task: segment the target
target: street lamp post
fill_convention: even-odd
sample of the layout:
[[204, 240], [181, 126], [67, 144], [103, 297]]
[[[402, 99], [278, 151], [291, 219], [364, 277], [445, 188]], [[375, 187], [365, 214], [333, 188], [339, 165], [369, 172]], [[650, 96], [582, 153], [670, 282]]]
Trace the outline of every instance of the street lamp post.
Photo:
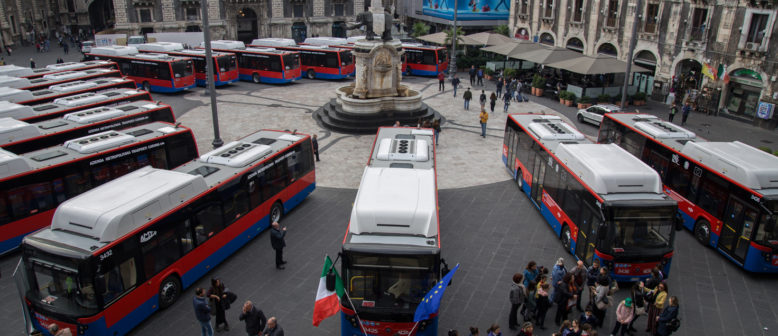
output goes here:
[[206, 85], [209, 91], [212, 114], [212, 120], [214, 131], [214, 138], [212, 142], [213, 147], [216, 148], [223, 146], [223, 141], [220, 137], [216, 96], [214, 81], [214, 65], [212, 59], [212, 55], [210, 31], [207, 6], [207, 0], [200, 0], [201, 4], [202, 20], [204, 36], [206, 72]]
[[457, 0], [454, 0], [454, 11], [453, 22], [452, 45], [451, 59], [449, 69], [452, 79], [456, 72], [457, 68], [456, 67], [456, 52], [457, 30]]
[[628, 52], [626, 69], [624, 81], [622, 89], [621, 101], [621, 105], [622, 109], [625, 107], [627, 98], [628, 90], [628, 85], [631, 71], [633, 54], [634, 54], [634, 49], [636, 44], [638, 23], [641, 16], [640, 14], [642, 5], [642, 0], [637, 0], [636, 2], [635, 17], [633, 22], [632, 31], [632, 35], [630, 40]]

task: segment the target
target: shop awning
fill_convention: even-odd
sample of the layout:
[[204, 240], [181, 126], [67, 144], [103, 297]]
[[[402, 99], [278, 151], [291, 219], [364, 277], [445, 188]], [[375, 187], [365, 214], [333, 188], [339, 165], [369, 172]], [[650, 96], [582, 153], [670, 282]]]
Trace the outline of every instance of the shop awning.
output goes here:
[[507, 36], [501, 34], [486, 32], [480, 32], [482, 33], [477, 33], [463, 36], [463, 44], [467, 45], [490, 46], [497, 45], [514, 42], [515, 40]]
[[[546, 65], [550, 67], [561, 69], [580, 74], [590, 75], [595, 74], [623, 73], [626, 69], [626, 62], [620, 60], [613, 57], [602, 55], [595, 56], [597, 57], [582, 56], [572, 59], [551, 63]], [[651, 72], [651, 70], [635, 65], [633, 65], [631, 69], [632, 73], [647, 72]]]
[[491, 52], [497, 54], [511, 57], [518, 54], [546, 47], [539, 44], [524, 40], [514, 40], [514, 41], [497, 45], [485, 47], [481, 48], [482, 51]]
[[445, 32], [440, 32], [436, 33], [420, 36], [415, 39], [436, 44], [443, 45], [447, 43], [446, 41], [447, 35]]
[[568, 61], [583, 57], [586, 57], [579, 53], [560, 47], [548, 47], [544, 46], [537, 49], [528, 51], [509, 56], [509, 57], [546, 65], [553, 63], [564, 61]]

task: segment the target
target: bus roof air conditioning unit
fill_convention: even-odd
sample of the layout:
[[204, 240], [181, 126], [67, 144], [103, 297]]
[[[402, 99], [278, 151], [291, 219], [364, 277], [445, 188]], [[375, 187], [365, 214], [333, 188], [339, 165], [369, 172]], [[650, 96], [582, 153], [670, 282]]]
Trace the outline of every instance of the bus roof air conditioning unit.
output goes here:
[[99, 108], [94, 108], [71, 113], [64, 115], [63, 119], [81, 124], [85, 124], [94, 123], [99, 121], [106, 120], [118, 117], [128, 115], [123, 111], [115, 108], [109, 107], [97, 107]]
[[82, 94], [60, 98], [55, 99], [53, 102], [56, 104], [62, 105], [68, 107], [72, 107], [81, 106], [93, 103], [104, 101], [109, 98], [103, 94], [89, 93]]
[[676, 139], [691, 140], [696, 138], [696, 134], [669, 122], [658, 119], [652, 120], [639, 121], [634, 124], [636, 128], [644, 132], [657, 139]]
[[83, 154], [98, 152], [106, 149], [118, 147], [133, 142], [136, 137], [117, 131], [107, 131], [105, 132], [66, 141], [64, 145], [65, 147], [76, 151]]
[[381, 140], [378, 148], [377, 159], [385, 161], [413, 161], [422, 162], [428, 160], [428, 142], [425, 140], [418, 140], [411, 136], [398, 137], [393, 138], [386, 138]]
[[49, 90], [56, 92], [62, 92], [60, 93], [69, 92], [83, 90], [94, 87], [98, 85], [96, 82], [77, 81], [73, 82], [55, 85], [49, 86]]
[[566, 123], [562, 122], [560, 118], [556, 117], [549, 118], [545, 117], [540, 119], [535, 120], [528, 126], [532, 132], [542, 140], [555, 140], [559, 141], [564, 140], [584, 140], [584, 135]]
[[219, 164], [230, 167], [243, 167], [273, 152], [270, 146], [260, 145], [238, 141], [233, 141], [217, 149], [200, 156], [200, 160], [207, 163]]
[[86, 72], [82, 71], [64, 71], [66, 72], [62, 72], [51, 74], [45, 75], [41, 78], [54, 81], [58, 81], [76, 78], [85, 76], [90, 75]]

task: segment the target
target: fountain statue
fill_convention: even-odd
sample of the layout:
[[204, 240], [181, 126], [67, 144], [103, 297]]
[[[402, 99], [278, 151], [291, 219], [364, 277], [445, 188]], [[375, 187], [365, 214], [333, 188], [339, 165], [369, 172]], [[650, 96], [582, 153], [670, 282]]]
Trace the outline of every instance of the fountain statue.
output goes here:
[[314, 115], [323, 126], [350, 133], [373, 133], [377, 127], [391, 125], [396, 121], [414, 125], [420, 119], [428, 119], [434, 117], [435, 111], [422, 103], [420, 93], [402, 85], [402, 42], [392, 37], [391, 32], [393, 21], [392, 11], [379, 0], [372, 0], [369, 10], [357, 15], [357, 23], [347, 25], [347, 29], [356, 29], [365, 26], [366, 38], [356, 42], [352, 52], [355, 58], [355, 79], [353, 84], [335, 89], [336, 98], [318, 109]]

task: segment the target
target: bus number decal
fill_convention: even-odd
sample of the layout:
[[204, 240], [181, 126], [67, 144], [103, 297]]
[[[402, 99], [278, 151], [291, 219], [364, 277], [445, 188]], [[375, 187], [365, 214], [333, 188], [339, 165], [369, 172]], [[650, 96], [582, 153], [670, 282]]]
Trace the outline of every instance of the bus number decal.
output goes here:
[[157, 231], [148, 231], [144, 233], [143, 233], [140, 238], [140, 243], [144, 243], [147, 242], [157, 235]]
[[104, 253], [100, 255], [99, 259], [102, 261], [106, 259], [111, 256], [112, 256], [112, 250], [109, 250]]
[[[701, 177], [702, 173], [702, 169], [699, 167], [695, 167], [694, 171], [694, 175], [698, 177]], [[687, 164], [688, 166], [688, 161]]]
[[760, 198], [755, 195], [752, 194], [751, 197], [751, 199], [758, 203], [759, 201], [760, 203]]
[[673, 154], [672, 157], [672, 162], [676, 164], [679, 164], [679, 161], [680, 159], [678, 154]]

